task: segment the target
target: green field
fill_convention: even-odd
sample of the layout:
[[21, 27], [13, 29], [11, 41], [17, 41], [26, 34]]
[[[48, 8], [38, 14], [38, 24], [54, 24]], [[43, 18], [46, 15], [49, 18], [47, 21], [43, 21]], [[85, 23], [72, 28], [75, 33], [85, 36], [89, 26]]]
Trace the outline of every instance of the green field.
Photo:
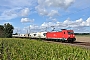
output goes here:
[[49, 43], [42, 41], [36, 40], [24, 39], [10, 38], [0, 38], [0, 59], [7, 60], [90, 60], [90, 50], [78, 47], [74, 47], [72, 46], [59, 44], [53, 43]]

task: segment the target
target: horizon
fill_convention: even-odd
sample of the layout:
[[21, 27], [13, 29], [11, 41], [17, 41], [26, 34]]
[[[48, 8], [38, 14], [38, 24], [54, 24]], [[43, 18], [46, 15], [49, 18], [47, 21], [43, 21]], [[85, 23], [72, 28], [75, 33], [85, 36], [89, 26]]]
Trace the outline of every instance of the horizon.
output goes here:
[[27, 31], [30, 32], [34, 32], [47, 31], [51, 31], [54, 27], [57, 30], [65, 29], [69, 29], [74, 30], [75, 33], [79, 32], [80, 33], [84, 32], [85, 33], [90, 33], [90, 0], [79, 0], [81, 1], [75, 0], [24, 0], [26, 1], [20, 0], [17, 1], [15, 0], [10, 1], [12, 0], [3, 0], [3, 1], [1, 0], [0, 3], [0, 25], [2, 25], [6, 23], [9, 23], [14, 26], [14, 33], [16, 33], [17, 32], [22, 34], [23, 33], [27, 33]]

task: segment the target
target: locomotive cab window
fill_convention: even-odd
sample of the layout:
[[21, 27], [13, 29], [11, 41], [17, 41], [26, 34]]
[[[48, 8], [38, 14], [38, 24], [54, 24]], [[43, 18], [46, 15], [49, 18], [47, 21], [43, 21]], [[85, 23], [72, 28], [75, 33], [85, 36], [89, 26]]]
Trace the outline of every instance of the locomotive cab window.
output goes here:
[[65, 35], [65, 32], [64, 33]]
[[74, 32], [68, 32], [68, 34], [74, 34]]

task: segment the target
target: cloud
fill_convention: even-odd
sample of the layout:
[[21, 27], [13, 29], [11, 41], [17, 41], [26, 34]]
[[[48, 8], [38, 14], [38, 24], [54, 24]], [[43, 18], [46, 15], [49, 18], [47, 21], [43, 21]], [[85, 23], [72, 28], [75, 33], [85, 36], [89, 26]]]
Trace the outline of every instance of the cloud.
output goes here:
[[41, 6], [46, 7], [58, 7], [66, 9], [67, 8], [72, 4], [73, 4], [75, 0], [38, 0], [38, 4]]
[[32, 32], [40, 32], [40, 27], [37, 25], [29, 25], [31, 26], [27, 26], [23, 28], [24, 33], [25, 31]]
[[85, 21], [81, 18], [75, 21], [67, 20], [66, 20], [63, 22], [61, 23], [67, 26], [68, 27], [74, 28], [81, 27], [86, 27], [90, 26], [90, 17]]
[[10, 20], [17, 17], [17, 13], [14, 11], [17, 9], [9, 9], [11, 10], [7, 10], [2, 13], [0, 17], [0, 20]]
[[22, 9], [21, 12], [21, 16], [27, 16], [31, 13], [30, 12], [29, 8], [24, 8], [26, 9]]
[[22, 31], [22, 29], [18, 27], [14, 27], [14, 29], [13, 33], [22, 33], [21, 29]]
[[[35, 5], [36, 1], [30, 0], [24, 0], [26, 1], [18, 0], [19, 1], [14, 0], [10, 1], [12, 0], [5, 1], [7, 0], [2, 0], [4, 1], [0, 1], [0, 9], [1, 7], [0, 12], [0, 20], [11, 20], [15, 18], [21, 17], [25, 17], [29, 15], [30, 14], [30, 10], [33, 6], [34, 7], [36, 4]], [[29, 8], [30, 8], [30, 9], [29, 9]]]
[[55, 17], [60, 15], [59, 9], [60, 11], [60, 9], [64, 9], [64, 10], [71, 6], [75, 1], [76, 0], [38, 0], [38, 4], [35, 8], [38, 13], [39, 14], [43, 16], [51, 17]]
[[8, 1], [6, 0], [2, 0], [4, 1], [0, 1], [0, 6], [9, 7], [7, 8], [11, 8], [15, 7], [13, 8], [18, 7], [25, 7], [29, 6], [29, 7], [33, 5], [31, 4], [33, 4], [37, 1], [29, 0], [23, 0], [25, 1], [20, 0], [16, 1], [17, 0], [11, 0], [13, 1], [9, 0]]
[[39, 7], [38, 5], [36, 8], [36, 9], [38, 13], [39, 14], [43, 16], [53, 17], [58, 16], [59, 16], [59, 14], [58, 10], [53, 10], [53, 9], [49, 11], [47, 9]]
[[[47, 22], [49, 23], [44, 22], [41, 26], [41, 27], [46, 28], [46, 27], [49, 28], [52, 26], [53, 26], [57, 29], [64, 29], [62, 28], [66, 29], [70, 28], [68, 29], [74, 29], [75, 31], [86, 31], [85, 27], [86, 29], [86, 27], [90, 27], [90, 17], [86, 20], [84, 20], [81, 18], [77, 20], [73, 21], [69, 19], [64, 20], [66, 21], [60, 22], [55, 22], [57, 23], [53, 22]], [[78, 30], [76, 30], [76, 29], [77, 29]]]
[[59, 12], [55, 10], [51, 10], [50, 14], [49, 12], [47, 16], [51, 17], [56, 16], [60, 15], [59, 14]]
[[47, 22], [49, 23], [44, 22], [41, 26], [44, 27], [48, 27], [55, 26], [55, 23], [51, 22]]
[[39, 6], [36, 6], [35, 8], [40, 15], [48, 15], [48, 11], [44, 8]]
[[90, 26], [90, 16], [86, 21], [87, 25], [85, 26]]
[[34, 22], [34, 19], [30, 20], [29, 18], [23, 18], [22, 17], [21, 22], [24, 23]]
[[31, 25], [30, 26], [29, 25], [30, 29], [34, 30], [32, 29], [37, 29], [37, 30], [41, 28], [37, 25]]
[[30, 12], [29, 8], [23, 8], [25, 9], [19, 8], [13, 8], [15, 9], [10, 9], [3, 12], [2, 13], [0, 17], [0, 20], [10, 20], [15, 18], [28, 16], [30, 13]]
[[31, 25], [26, 27], [25, 26], [23, 30], [25, 31], [28, 30], [28, 32], [30, 28], [30, 32], [34, 32], [47, 31], [45, 30], [50, 31], [53, 29], [51, 28], [56, 28], [54, 29], [60, 31], [62, 29], [71, 29], [75, 31], [76, 32], [88, 32], [88, 29], [85, 28], [90, 27], [90, 17], [88, 18], [85, 20], [84, 20], [81, 18], [77, 20], [73, 21], [69, 19], [71, 18], [69, 18], [62, 22], [56, 21], [58, 22], [45, 22], [39, 26], [37, 25]]

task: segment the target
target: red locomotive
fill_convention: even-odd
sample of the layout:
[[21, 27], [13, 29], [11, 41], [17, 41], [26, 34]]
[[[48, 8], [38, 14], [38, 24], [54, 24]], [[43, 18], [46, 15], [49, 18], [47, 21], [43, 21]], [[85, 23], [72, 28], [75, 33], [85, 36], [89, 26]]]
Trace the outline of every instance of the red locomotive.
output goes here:
[[73, 30], [70, 30], [62, 29], [62, 31], [54, 32], [47, 32], [46, 35], [46, 39], [54, 39], [59, 41], [63, 41], [74, 42], [76, 40]]

